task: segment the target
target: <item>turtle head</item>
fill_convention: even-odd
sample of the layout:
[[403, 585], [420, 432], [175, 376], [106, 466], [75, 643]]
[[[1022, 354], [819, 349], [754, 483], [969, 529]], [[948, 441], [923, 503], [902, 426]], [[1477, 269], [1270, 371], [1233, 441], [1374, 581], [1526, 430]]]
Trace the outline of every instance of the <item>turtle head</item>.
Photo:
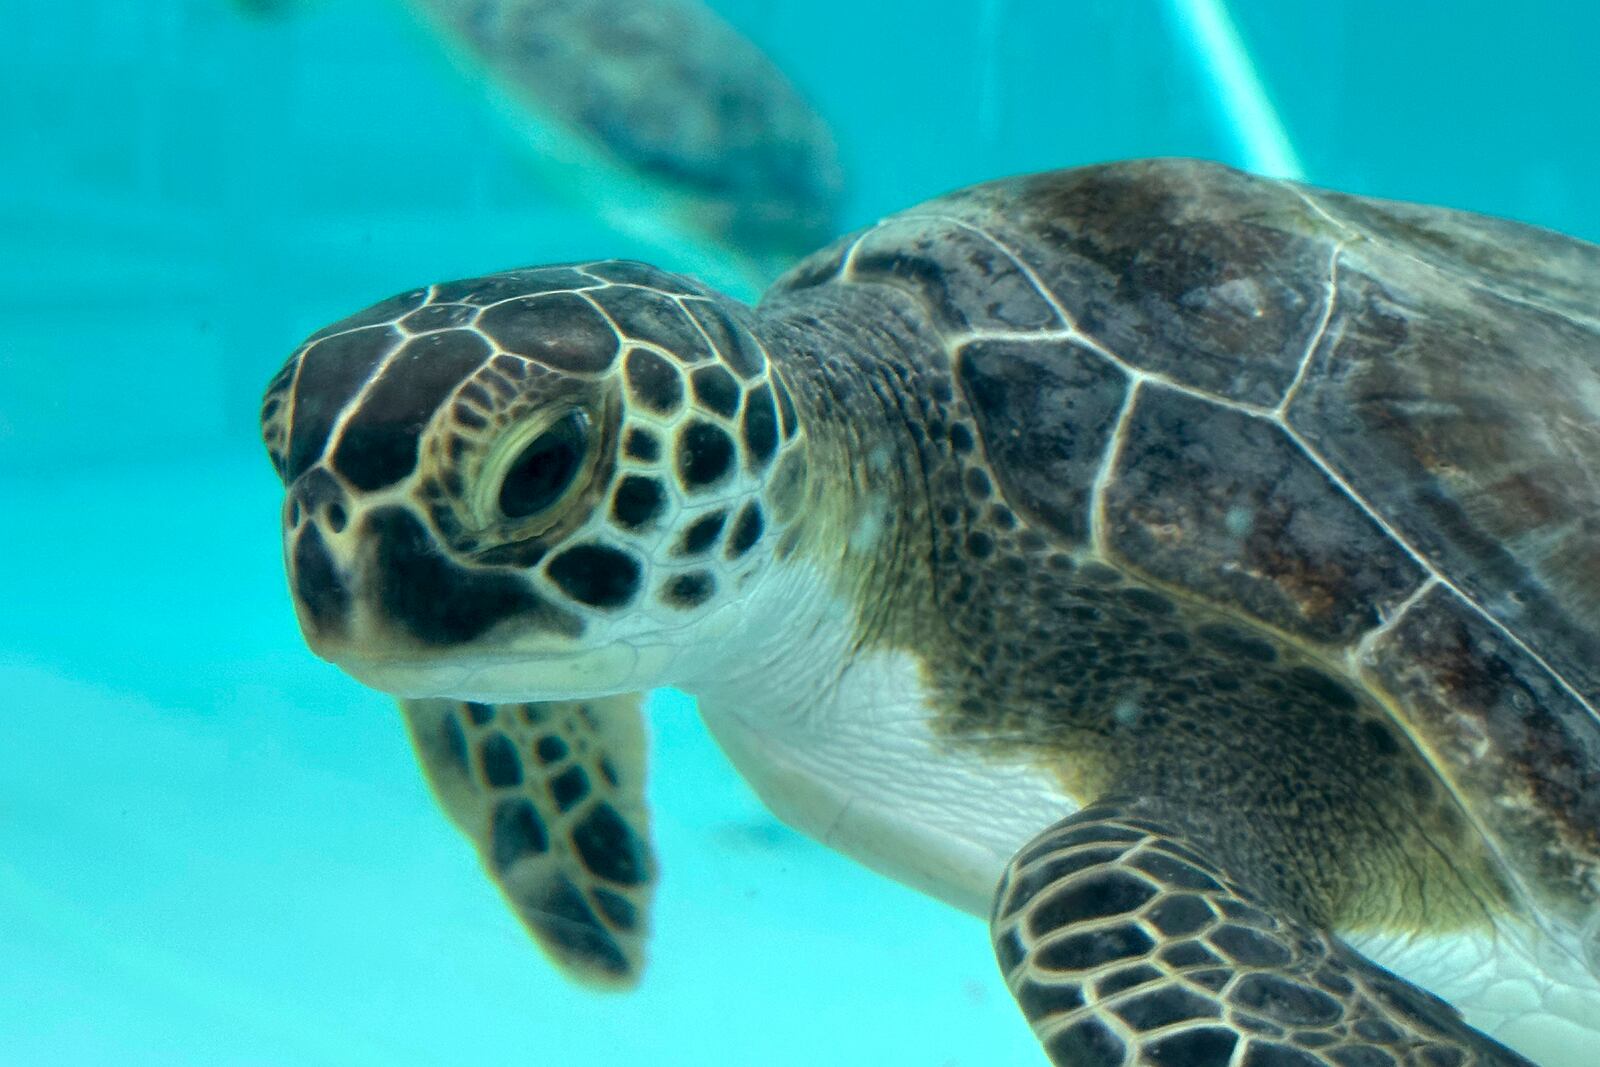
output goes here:
[[687, 663], [704, 659], [739, 622], [735, 598], [761, 574], [780, 530], [768, 490], [804, 479], [794, 406], [741, 307], [683, 278], [633, 263], [613, 262], [514, 271], [408, 292], [311, 336], [270, 384], [262, 408], [263, 438], [287, 490], [282, 519], [286, 566], [301, 628], [314, 650], [368, 684], [398, 694], [506, 702], [594, 695], [671, 684]]

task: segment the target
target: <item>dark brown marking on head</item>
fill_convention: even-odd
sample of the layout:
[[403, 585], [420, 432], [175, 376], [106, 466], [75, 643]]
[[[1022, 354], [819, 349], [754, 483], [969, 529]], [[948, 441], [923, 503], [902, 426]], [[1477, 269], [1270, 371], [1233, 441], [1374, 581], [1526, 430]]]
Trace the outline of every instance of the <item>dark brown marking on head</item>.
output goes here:
[[569, 268], [559, 267], [541, 267], [501, 272], [490, 275], [439, 284], [434, 287], [432, 298], [435, 303], [459, 302], [482, 308], [510, 299], [546, 293], [567, 291], [593, 286], [594, 280]]
[[641, 427], [632, 427], [628, 430], [624, 445], [624, 454], [630, 458], [646, 463], [655, 463], [660, 457], [660, 441], [653, 432]]
[[759, 539], [764, 531], [764, 517], [759, 503], [752, 501], [745, 504], [741, 509], [727, 544], [726, 552], [728, 559], [736, 559], [747, 553]]
[[712, 423], [697, 420], [690, 423], [680, 435], [678, 450], [678, 474], [685, 489], [695, 491], [710, 487], [723, 479], [731, 471], [735, 452], [734, 442], [725, 431]]
[[539, 595], [523, 577], [503, 571], [466, 568], [451, 561], [417, 518], [405, 508], [391, 506], [376, 509], [366, 517], [363, 536], [373, 547], [373, 582], [383, 618], [426, 645], [449, 646], [468, 643], [498, 625], [513, 620], [530, 628], [576, 638], [582, 631], [582, 621]]
[[714, 547], [723, 530], [727, 517], [727, 510], [720, 509], [696, 520], [687, 527], [674, 550], [674, 554], [680, 556], [694, 556], [703, 555]]
[[620, 525], [631, 530], [639, 530], [647, 528], [655, 523], [664, 511], [667, 503], [666, 489], [656, 479], [629, 473], [620, 480], [613, 496], [612, 517]]
[[650, 345], [668, 352], [680, 363], [691, 365], [713, 360], [714, 356], [705, 338], [676, 299], [651, 290], [618, 285], [592, 291], [589, 296], [604, 309], [610, 318], [628, 339]]
[[563, 592], [580, 603], [603, 609], [616, 609], [626, 606], [638, 592], [642, 573], [641, 565], [632, 555], [607, 545], [588, 543], [568, 548], [553, 558], [547, 566], [547, 573]]
[[486, 361], [491, 351], [482, 337], [471, 330], [452, 330], [418, 336], [406, 341], [365, 394], [359, 407], [345, 424], [332, 455], [332, 467], [359, 490], [372, 491], [397, 482], [415, 469], [422, 432], [453, 390]]
[[727, 419], [732, 419], [738, 411], [741, 394], [740, 387], [729, 371], [719, 364], [697, 368], [691, 376], [696, 399], [701, 406]]
[[374, 326], [387, 325], [397, 322], [409, 312], [423, 305], [430, 298], [428, 288], [417, 288], [384, 300], [318, 331], [307, 340], [308, 344], [336, 335]]
[[478, 315], [479, 309], [469, 305], [454, 303], [430, 303], [405, 315], [399, 322], [404, 329], [414, 334], [470, 326]]
[[339, 334], [311, 344], [298, 357], [300, 365], [295, 383], [289, 440], [283, 476], [291, 483], [322, 456], [334, 424], [342, 412], [372, 376], [378, 367], [402, 341], [401, 335], [390, 327], [380, 326]]
[[620, 349], [619, 340], [610, 322], [588, 301], [575, 293], [555, 292], [537, 296], [516, 297], [485, 309], [479, 318], [478, 327], [504, 349], [554, 369], [574, 374], [597, 375], [610, 369]]
[[766, 364], [765, 356], [749, 331], [716, 301], [697, 300], [686, 302], [687, 309], [708, 336], [721, 360], [743, 379], [749, 380], [761, 374]]
[[310, 628], [319, 636], [340, 635], [348, 625], [351, 596], [348, 586], [335, 567], [319, 528], [313, 524], [302, 529], [296, 539], [292, 555], [296, 597], [310, 617]]
[[663, 597], [670, 606], [685, 610], [694, 608], [702, 604], [712, 596], [716, 589], [714, 576], [709, 571], [696, 571], [676, 576], [668, 580], [663, 587]]
[[777, 420], [770, 389], [764, 384], [752, 391], [747, 398], [741, 426], [742, 434], [747, 451], [750, 469], [760, 471], [774, 457], [778, 443]]
[[648, 349], [636, 348], [630, 350], [625, 359], [625, 374], [628, 382], [630, 395], [643, 407], [660, 415], [672, 415], [682, 405], [684, 397], [684, 385], [681, 374], [673, 364]]

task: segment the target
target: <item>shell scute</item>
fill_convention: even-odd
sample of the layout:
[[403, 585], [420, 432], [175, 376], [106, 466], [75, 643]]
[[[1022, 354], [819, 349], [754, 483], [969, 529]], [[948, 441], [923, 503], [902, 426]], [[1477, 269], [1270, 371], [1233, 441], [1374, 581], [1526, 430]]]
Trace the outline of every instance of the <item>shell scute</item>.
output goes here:
[[[1531, 647], [1592, 703], [1600, 701], [1600, 330], [1563, 315], [1426, 266], [1407, 255], [1375, 245], [1351, 251], [1324, 341], [1313, 354], [1288, 415], [1289, 424], [1440, 574]], [[1594, 306], [1600, 307], [1599, 273]]]
[[981, 233], [946, 220], [913, 215], [886, 222], [865, 234], [851, 253], [848, 275], [852, 280], [889, 284], [914, 292], [926, 301], [942, 328], [953, 332], [998, 331], [1034, 331], [1060, 329], [1063, 324], [1045, 297], [1007, 251]]
[[1124, 432], [1118, 477], [1107, 486], [1105, 504], [1109, 535], [1122, 555], [1145, 573], [1194, 590], [1213, 602], [1235, 605], [1274, 626], [1320, 644], [1347, 644], [1378, 623], [1426, 580], [1425, 570], [1349, 497], [1274, 422], [1173, 390], [1151, 385], [1143, 390]]
[[1271, 407], [1285, 395], [1324, 315], [1334, 249], [1345, 234], [1315, 211], [1290, 187], [1217, 167], [1169, 161], [1145, 161], [1042, 175], [981, 186], [950, 198], [1032, 268], [1079, 328], [1133, 367], [1227, 399]]
[[[1374, 676], [1413, 712], [1431, 746], [1448, 766], [1468, 807], [1505, 842], [1551, 903], [1568, 908], [1600, 891], [1594, 867], [1572, 861], [1573, 853], [1600, 855], [1600, 742], [1591, 713], [1530, 654], [1452, 591], [1438, 586], [1422, 598], [1373, 649], [1369, 666]], [[1581, 922], [1587, 915], [1567, 915]]]
[[[1090, 531], [1090, 501], [1096, 476], [1130, 386], [1123, 372], [1072, 342], [979, 341], [968, 344], [957, 353], [957, 376], [987, 446], [988, 456], [1010, 506], [1049, 526], [1065, 539], [1079, 545], [1087, 543]], [[1029, 427], [1027, 434], [1009, 432], [1017, 426]]]

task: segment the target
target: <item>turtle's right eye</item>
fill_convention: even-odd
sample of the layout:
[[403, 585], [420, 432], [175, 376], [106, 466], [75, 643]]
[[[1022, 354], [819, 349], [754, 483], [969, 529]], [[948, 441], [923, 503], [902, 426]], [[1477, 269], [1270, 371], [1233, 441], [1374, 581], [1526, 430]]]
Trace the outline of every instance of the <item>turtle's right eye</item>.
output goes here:
[[525, 445], [507, 468], [500, 485], [498, 496], [499, 511], [506, 518], [516, 520], [530, 518], [548, 510], [560, 501], [572, 486], [583, 465], [588, 446], [588, 417], [580, 410], [573, 410]]

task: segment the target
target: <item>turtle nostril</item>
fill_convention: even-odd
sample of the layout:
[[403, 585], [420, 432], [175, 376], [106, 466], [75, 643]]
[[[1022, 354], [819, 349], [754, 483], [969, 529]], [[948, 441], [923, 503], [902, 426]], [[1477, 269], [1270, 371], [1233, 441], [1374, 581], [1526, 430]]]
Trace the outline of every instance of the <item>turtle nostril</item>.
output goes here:
[[349, 522], [345, 491], [324, 468], [314, 467], [290, 486], [286, 514], [288, 524], [291, 529], [297, 529], [313, 517], [320, 518], [329, 530], [336, 534], [342, 532]]

